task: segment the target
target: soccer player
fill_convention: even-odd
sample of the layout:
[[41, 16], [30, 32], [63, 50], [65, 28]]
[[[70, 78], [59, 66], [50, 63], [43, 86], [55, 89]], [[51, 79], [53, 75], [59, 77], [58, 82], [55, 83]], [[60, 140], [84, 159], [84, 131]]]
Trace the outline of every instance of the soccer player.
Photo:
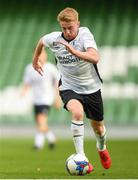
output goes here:
[[[67, 7], [58, 14], [57, 19], [61, 28], [62, 32], [53, 32], [49, 34], [44, 35], [39, 41], [37, 45], [34, 53], [33, 62], [33, 66], [35, 70], [43, 76], [43, 69], [39, 60], [39, 56], [43, 47], [47, 47], [54, 53], [57, 60], [57, 66], [59, 70], [61, 76], [59, 85], [59, 89], [60, 95], [64, 103], [64, 107], [72, 114], [71, 129], [73, 137], [75, 148], [77, 153], [84, 154], [83, 140], [84, 138], [84, 125], [83, 121], [85, 112], [87, 118], [90, 119], [90, 122], [96, 136], [97, 144], [97, 148], [100, 158], [102, 166], [106, 169], [110, 168], [111, 164], [111, 158], [106, 146], [106, 129], [104, 124], [103, 115], [103, 105], [101, 93], [101, 88], [102, 80], [98, 72], [97, 64], [99, 61], [99, 56], [96, 43], [94, 39], [93, 35], [87, 27], [80, 27], [79, 14], [75, 9]], [[92, 170], [92, 166], [90, 169]]]
[[45, 140], [47, 139], [49, 147], [51, 149], [55, 147], [55, 143], [56, 139], [54, 133], [49, 129], [48, 124], [48, 114], [51, 107], [54, 103], [56, 108], [60, 108], [61, 104], [60, 96], [58, 94], [58, 86], [59, 74], [57, 68], [52, 63], [46, 62], [47, 57], [44, 48], [41, 53], [39, 58], [44, 71], [44, 75], [42, 76], [36, 72], [32, 66], [32, 64], [27, 65], [27, 67], [25, 68], [23, 84], [22, 93], [22, 95], [25, 95], [30, 88], [31, 86], [33, 94], [33, 98], [34, 110], [37, 127], [37, 131], [34, 142], [34, 147], [35, 149], [39, 149], [43, 148]]

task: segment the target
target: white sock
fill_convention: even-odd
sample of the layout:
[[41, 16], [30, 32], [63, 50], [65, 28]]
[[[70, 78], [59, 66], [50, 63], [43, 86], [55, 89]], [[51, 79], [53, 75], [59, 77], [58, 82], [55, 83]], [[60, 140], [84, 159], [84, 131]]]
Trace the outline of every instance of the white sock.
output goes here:
[[48, 131], [45, 136], [46, 136], [46, 140], [47, 139], [49, 143], [55, 143], [56, 139], [54, 133], [52, 131]]
[[36, 136], [35, 137], [35, 146], [39, 148], [42, 148], [44, 145], [45, 137], [43, 133], [41, 132], [37, 132]]
[[106, 141], [106, 134], [107, 136], [105, 125], [104, 127], [104, 131], [102, 135], [100, 137], [100, 135], [95, 133], [97, 142], [96, 147], [97, 145], [98, 150], [102, 151], [106, 149], [106, 143], [105, 145]]
[[76, 153], [79, 153], [85, 155], [84, 152], [84, 126], [83, 121], [80, 121], [72, 120], [71, 126], [72, 136], [73, 134], [73, 139], [76, 151]]

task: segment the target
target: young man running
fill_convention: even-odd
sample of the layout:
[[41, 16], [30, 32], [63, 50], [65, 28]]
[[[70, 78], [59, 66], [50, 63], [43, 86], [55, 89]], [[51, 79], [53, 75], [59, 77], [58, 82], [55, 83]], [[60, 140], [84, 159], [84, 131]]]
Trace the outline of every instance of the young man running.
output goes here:
[[[33, 59], [33, 66], [35, 70], [43, 76], [43, 70], [39, 58], [41, 51], [44, 46], [50, 49], [54, 53], [57, 60], [57, 66], [59, 70], [61, 77], [59, 84], [60, 95], [64, 103], [64, 107], [72, 114], [71, 129], [73, 137], [75, 148], [77, 153], [85, 154], [83, 145], [84, 133], [84, 125], [83, 121], [85, 112], [87, 118], [90, 119], [90, 122], [96, 136], [97, 143], [97, 147], [100, 158], [102, 165], [105, 169], [109, 169], [111, 165], [111, 159], [108, 151], [106, 145], [106, 130], [103, 119], [103, 104], [101, 94], [101, 87], [102, 81], [98, 72], [97, 65], [99, 61], [99, 55], [97, 51], [96, 43], [92, 34], [87, 27], [80, 27], [79, 17], [78, 13], [75, 9], [71, 8], [65, 8], [58, 14], [57, 19], [60, 25], [62, 32], [53, 32], [42, 37], [37, 44]], [[90, 165], [90, 171], [93, 169]]]

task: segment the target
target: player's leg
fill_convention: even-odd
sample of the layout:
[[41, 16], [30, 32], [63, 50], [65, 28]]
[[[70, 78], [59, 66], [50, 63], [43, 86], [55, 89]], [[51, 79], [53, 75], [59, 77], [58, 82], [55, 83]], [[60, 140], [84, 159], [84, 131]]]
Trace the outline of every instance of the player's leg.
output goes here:
[[83, 140], [84, 136], [84, 130], [83, 117], [84, 113], [83, 106], [81, 102], [83, 101], [79, 94], [71, 90], [66, 90], [64, 91], [60, 91], [60, 95], [62, 100], [64, 104], [64, 108], [69, 111], [70, 111], [72, 115], [71, 128], [73, 139], [76, 151], [76, 153], [79, 153], [84, 154]]
[[36, 126], [37, 130], [34, 142], [34, 145], [36, 149], [40, 149], [43, 148], [45, 140], [45, 136], [44, 131], [45, 133], [48, 129], [49, 128], [45, 126], [44, 122], [46, 119], [46, 118], [43, 113], [40, 113], [40, 112], [35, 115], [36, 122]]
[[53, 148], [55, 145], [55, 140], [56, 140], [55, 136], [52, 131], [49, 130], [48, 123], [48, 114], [47, 116], [49, 108], [49, 107], [45, 105], [40, 105], [42, 106], [35, 106], [35, 115], [37, 127], [37, 133], [35, 139], [35, 146], [38, 147], [42, 148], [44, 146], [45, 138], [47, 139], [48, 143], [50, 148]]
[[95, 134], [97, 142], [97, 148], [100, 150], [105, 150], [106, 148], [106, 129], [104, 125], [104, 122], [102, 121], [90, 120], [90, 122]]
[[107, 149], [106, 144], [106, 129], [103, 121], [101, 121], [91, 120], [90, 122], [95, 134], [97, 142], [97, 147], [100, 158], [102, 165], [105, 169], [109, 169], [111, 165], [111, 160], [110, 155]]
[[77, 153], [84, 154], [84, 129], [83, 116], [84, 112], [83, 111], [83, 107], [81, 103], [76, 99], [71, 99], [67, 104], [67, 106], [66, 106], [69, 112], [70, 111], [72, 115], [71, 128], [73, 139], [75, 147]]
[[97, 142], [97, 146], [101, 161], [102, 164], [104, 168], [109, 168], [111, 164], [111, 161], [110, 156], [106, 148], [106, 130], [103, 119], [104, 112], [103, 111], [103, 103], [102, 99], [101, 92], [99, 89], [98, 91], [88, 95], [84, 95], [85, 101], [85, 105], [84, 107], [87, 118], [91, 119], [90, 120], [90, 122], [95, 134]]

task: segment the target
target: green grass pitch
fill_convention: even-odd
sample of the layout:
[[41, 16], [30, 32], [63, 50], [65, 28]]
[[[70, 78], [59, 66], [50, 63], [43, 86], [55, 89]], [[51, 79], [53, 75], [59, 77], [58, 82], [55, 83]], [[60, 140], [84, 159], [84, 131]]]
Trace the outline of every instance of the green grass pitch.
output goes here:
[[51, 151], [46, 145], [43, 150], [37, 151], [32, 150], [33, 139], [0, 139], [0, 179], [60, 179], [134, 179], [138, 178], [138, 140], [108, 140], [108, 148], [110, 151], [112, 159], [112, 167], [108, 170], [103, 169], [100, 163], [99, 157], [95, 145], [95, 141], [91, 140], [85, 140], [85, 148], [86, 154], [90, 161], [94, 167], [94, 171], [90, 174], [83, 176], [71, 176], [66, 172], [65, 165], [65, 161], [70, 154], [74, 153], [74, 148], [72, 140], [58, 140], [56, 148]]

